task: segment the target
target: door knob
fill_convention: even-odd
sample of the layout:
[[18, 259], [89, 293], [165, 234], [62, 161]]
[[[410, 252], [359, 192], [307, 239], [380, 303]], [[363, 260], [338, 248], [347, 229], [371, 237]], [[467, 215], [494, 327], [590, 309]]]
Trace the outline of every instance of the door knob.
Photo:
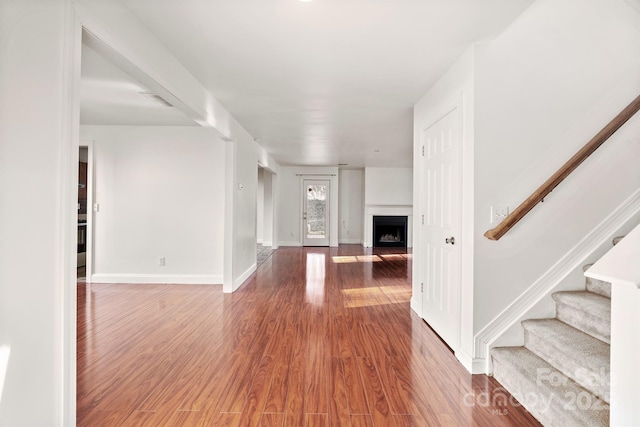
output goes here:
[[448, 238], [445, 239], [445, 243], [448, 244], [454, 245], [455, 243], [455, 239], [452, 235], [452, 237]]

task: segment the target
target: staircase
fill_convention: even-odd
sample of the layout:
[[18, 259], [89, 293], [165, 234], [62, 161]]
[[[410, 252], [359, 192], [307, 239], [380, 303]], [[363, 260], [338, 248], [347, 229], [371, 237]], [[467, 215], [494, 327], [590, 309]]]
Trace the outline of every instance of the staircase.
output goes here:
[[[545, 426], [582, 427], [609, 426], [609, 387], [611, 303], [611, 283], [586, 278], [585, 291], [563, 291], [552, 294], [556, 307], [556, 317], [551, 319], [530, 319], [522, 322], [525, 344], [521, 347], [499, 347], [491, 350], [494, 378]], [[618, 237], [613, 242], [614, 246], [622, 237]], [[587, 264], [585, 271], [591, 266]]]

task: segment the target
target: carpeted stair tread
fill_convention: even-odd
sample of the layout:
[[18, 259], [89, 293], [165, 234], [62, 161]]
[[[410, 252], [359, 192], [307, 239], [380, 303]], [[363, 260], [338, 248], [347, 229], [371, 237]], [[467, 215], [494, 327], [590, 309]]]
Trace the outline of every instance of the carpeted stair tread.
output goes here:
[[589, 391], [608, 402], [609, 396], [610, 346], [603, 342], [556, 319], [533, 319], [523, 321], [522, 325], [525, 331], [525, 347]]
[[552, 296], [556, 304], [556, 317], [560, 320], [574, 327], [607, 343], [610, 343], [611, 300], [601, 295], [587, 291], [562, 291], [553, 293]]
[[502, 347], [492, 349], [491, 354], [494, 370], [494, 377], [530, 412], [545, 426], [578, 427], [603, 427], [609, 425], [609, 405], [591, 394], [585, 389], [524, 347]]

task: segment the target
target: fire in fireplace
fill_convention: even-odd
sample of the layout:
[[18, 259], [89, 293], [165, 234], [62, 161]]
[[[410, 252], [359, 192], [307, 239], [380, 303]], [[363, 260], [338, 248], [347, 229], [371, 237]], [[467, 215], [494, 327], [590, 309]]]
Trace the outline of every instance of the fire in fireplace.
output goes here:
[[373, 247], [407, 247], [407, 216], [373, 216]]

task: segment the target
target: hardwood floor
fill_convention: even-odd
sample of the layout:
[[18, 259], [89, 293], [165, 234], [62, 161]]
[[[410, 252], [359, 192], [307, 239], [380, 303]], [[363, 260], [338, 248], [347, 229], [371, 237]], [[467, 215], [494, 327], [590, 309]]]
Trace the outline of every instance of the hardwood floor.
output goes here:
[[437, 336], [409, 309], [411, 255], [397, 249], [369, 250], [349, 244], [338, 248], [283, 248], [276, 250], [238, 292], [224, 295], [220, 286], [168, 285], [78, 285], [78, 371], [77, 412], [78, 426], [400, 426], [533, 426], [540, 425], [490, 377], [469, 375]]

